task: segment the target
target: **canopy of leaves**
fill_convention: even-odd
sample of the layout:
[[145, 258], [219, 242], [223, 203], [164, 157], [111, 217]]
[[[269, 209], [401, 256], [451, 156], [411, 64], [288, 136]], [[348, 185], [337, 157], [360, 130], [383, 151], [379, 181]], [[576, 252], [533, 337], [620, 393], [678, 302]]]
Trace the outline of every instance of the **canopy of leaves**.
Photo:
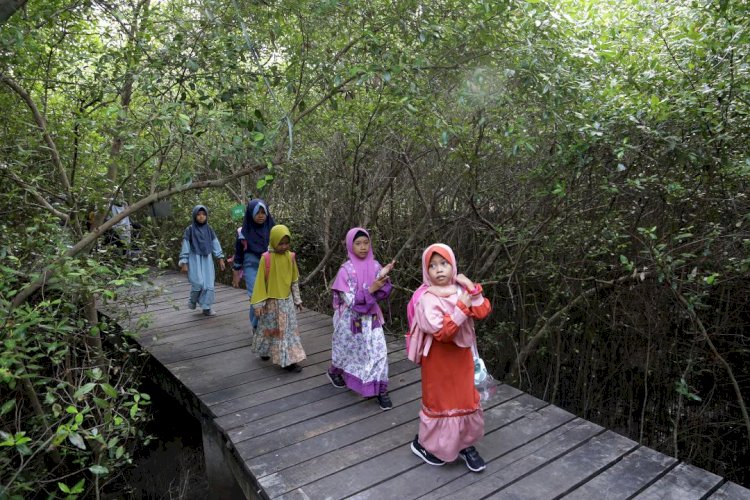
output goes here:
[[[31, 1], [0, 26], [0, 205], [3, 337], [11, 339], [2, 365], [2, 409], [3, 475], [13, 479], [0, 486], [13, 494], [55, 483], [44, 462], [51, 430], [99, 428], [74, 420], [114, 388], [116, 414], [139, 393], [127, 383], [114, 384], [97, 355], [74, 356], [61, 372], [49, 369], [77, 349], [93, 352], [85, 333], [109, 331], [91, 312], [92, 301], [115, 280], [134, 279], [132, 265], [106, 249], [99, 238], [119, 219], [108, 217], [112, 202], [129, 201], [128, 215], [142, 224], [139, 242], [142, 265], [173, 266], [191, 206], [204, 202], [225, 249], [232, 249], [237, 222], [229, 220], [231, 207], [253, 196], [266, 197], [276, 220], [291, 226], [308, 305], [328, 309], [327, 287], [345, 255], [340, 241], [351, 225], [368, 226], [381, 262], [396, 257], [394, 311], [399, 311], [421, 279], [419, 256], [424, 245], [442, 240], [455, 248], [461, 272], [484, 284], [496, 312], [479, 330], [481, 352], [495, 372], [521, 388], [664, 451], [749, 485], [750, 421], [747, 409], [748, 315], [750, 136], [750, 13], [745, 2], [606, 0], [380, 2], [195, 0]], [[55, 491], [75, 495], [101, 488], [101, 480], [125, 465], [115, 451], [85, 452], [73, 437], [66, 453], [70, 478]], [[153, 218], [147, 207], [168, 198], [172, 216]], [[68, 380], [68, 374], [98, 368], [102, 374]], [[403, 328], [397, 312], [391, 330]], [[110, 424], [120, 443], [126, 436]]]

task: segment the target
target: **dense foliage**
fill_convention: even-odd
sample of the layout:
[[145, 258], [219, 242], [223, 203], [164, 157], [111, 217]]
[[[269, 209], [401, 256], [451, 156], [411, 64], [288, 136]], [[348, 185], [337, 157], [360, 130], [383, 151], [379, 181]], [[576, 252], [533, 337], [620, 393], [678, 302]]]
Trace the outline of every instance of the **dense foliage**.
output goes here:
[[[114, 478], [142, 437], [135, 430], [149, 400], [136, 389], [137, 359], [95, 312], [112, 287], [138, 279], [141, 264], [171, 266], [192, 204], [205, 202], [226, 250], [231, 248], [236, 221], [230, 221], [230, 207], [258, 193], [270, 200], [276, 220], [291, 226], [303, 272], [307, 304], [327, 309], [326, 289], [344, 254], [340, 242], [348, 227], [358, 223], [372, 229], [379, 259], [398, 258], [392, 329], [398, 331], [402, 306], [420, 279], [418, 259], [423, 245], [441, 240], [454, 246], [464, 273], [485, 284], [496, 310], [481, 331], [481, 351], [496, 373], [523, 389], [650, 446], [749, 485], [750, 421], [747, 408], [750, 239], [748, 200], [750, 124], [749, 8], [743, 3], [699, 1], [410, 1], [392, 2], [197, 0], [55, 0], [30, 3], [0, 26], [0, 165], [2, 354], [0, 489], [19, 496], [30, 490], [63, 496], [92, 495]], [[121, 198], [130, 202], [128, 214], [141, 223], [139, 263], [101, 245], [101, 237], [119, 218], [106, 219], [112, 202]], [[169, 199], [173, 210], [169, 218], [150, 218], [148, 206]]]

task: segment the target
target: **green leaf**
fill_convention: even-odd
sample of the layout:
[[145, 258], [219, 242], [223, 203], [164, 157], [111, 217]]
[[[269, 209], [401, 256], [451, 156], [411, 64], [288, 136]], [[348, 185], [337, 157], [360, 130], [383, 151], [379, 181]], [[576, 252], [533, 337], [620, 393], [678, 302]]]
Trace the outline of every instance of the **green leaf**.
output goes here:
[[71, 492], [70, 488], [65, 484], [60, 482], [56, 483], [58, 484], [59, 489], [65, 493], [70, 494]]
[[9, 412], [15, 407], [16, 402], [15, 398], [10, 400], [4, 403], [0, 409], [0, 415], [4, 415]]
[[86, 394], [92, 391], [96, 385], [95, 383], [87, 383], [79, 388], [79, 389], [75, 391], [74, 395], [73, 395], [75, 399], [80, 399]]
[[74, 494], [78, 494], [83, 492], [85, 483], [85, 478], [82, 478], [81, 480], [76, 483], [70, 492], [70, 493]]
[[447, 130], [445, 130], [441, 132], [440, 142], [443, 147], [445, 147], [448, 145], [449, 138], [449, 134]]
[[110, 384], [106, 383], [101, 383], [100, 386], [107, 396], [108, 396], [112, 398], [117, 398], [117, 392]]
[[96, 475], [105, 475], [109, 473], [109, 472], [108, 468], [100, 465], [94, 465], [90, 467], [89, 466], [89, 471]]
[[82, 437], [77, 433], [73, 432], [68, 435], [68, 437], [69, 441], [76, 447], [82, 450], [86, 450], [86, 446], [84, 441]]

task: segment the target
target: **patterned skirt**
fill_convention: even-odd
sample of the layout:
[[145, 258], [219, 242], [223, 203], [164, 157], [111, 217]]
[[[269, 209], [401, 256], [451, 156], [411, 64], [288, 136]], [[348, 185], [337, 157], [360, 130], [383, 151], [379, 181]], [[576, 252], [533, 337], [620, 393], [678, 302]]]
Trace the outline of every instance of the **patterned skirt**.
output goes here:
[[272, 362], [282, 367], [297, 363], [305, 359], [306, 355], [300, 340], [294, 303], [291, 295], [285, 299], [268, 299], [261, 303], [253, 305], [258, 321], [258, 327], [254, 332], [251, 346], [251, 350], [261, 356], [270, 356]]

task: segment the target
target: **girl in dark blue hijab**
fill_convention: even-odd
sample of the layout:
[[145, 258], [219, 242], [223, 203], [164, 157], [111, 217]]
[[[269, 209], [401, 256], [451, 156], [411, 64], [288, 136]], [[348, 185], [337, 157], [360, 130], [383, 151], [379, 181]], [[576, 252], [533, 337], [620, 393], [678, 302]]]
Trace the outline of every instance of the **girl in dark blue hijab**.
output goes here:
[[214, 285], [215, 281], [215, 273], [213, 261], [213, 255], [218, 259], [222, 272], [225, 268], [224, 255], [215, 233], [207, 223], [208, 211], [204, 205], [198, 205], [192, 209], [193, 222], [184, 232], [179, 262], [182, 272], [188, 274], [188, 278], [191, 285], [191, 291], [188, 305], [188, 309], [196, 309], [197, 304], [200, 304], [204, 315], [209, 316], [215, 315], [212, 309], [215, 299]]
[[[241, 277], [241, 270], [243, 273], [249, 297], [251, 297], [261, 255], [268, 250], [269, 241], [271, 228], [276, 224], [269, 211], [266, 203], [260, 199], [253, 199], [248, 202], [246, 209], [242, 227], [238, 232], [235, 247], [235, 252], [233, 266], [233, 286], [238, 287]], [[253, 328], [257, 328], [257, 321], [251, 306], [249, 314], [251, 324]]]

